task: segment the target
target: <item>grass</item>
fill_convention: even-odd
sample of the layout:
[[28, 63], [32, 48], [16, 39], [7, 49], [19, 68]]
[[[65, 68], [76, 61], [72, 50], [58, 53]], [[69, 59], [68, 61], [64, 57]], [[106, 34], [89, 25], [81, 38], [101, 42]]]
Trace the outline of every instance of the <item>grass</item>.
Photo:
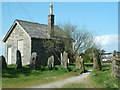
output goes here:
[[[77, 83], [79, 82], [67, 84], [61, 87], [64, 88], [119, 88], [117, 87], [120, 86], [119, 84], [118, 86], [118, 82], [114, 77], [111, 76], [111, 64], [109, 63], [102, 63], [103, 69], [103, 71], [93, 70], [89, 76], [90, 77], [87, 77], [84, 81]], [[92, 68], [92, 64], [88, 63], [90, 64], [85, 65], [88, 66], [85, 68], [90, 69]]]
[[[59, 65], [55, 66], [54, 70], [47, 70], [49, 69], [45, 66], [42, 66], [38, 68], [35, 70], [30, 69], [29, 66], [25, 66], [21, 69], [16, 70], [14, 69], [15, 65], [9, 65], [8, 68], [3, 70], [2, 73], [2, 87], [5, 88], [23, 88], [30, 87], [36, 85], [40, 85], [53, 82], [70, 77], [77, 75], [78, 75], [78, 72], [75, 72], [75, 64], [71, 64], [68, 66], [68, 70], [65, 69], [60, 66]], [[118, 84], [117, 80], [113, 77], [111, 75], [111, 67], [110, 63], [102, 63], [103, 69], [103, 71], [93, 70], [91, 73], [88, 78], [87, 78], [83, 81], [78, 83], [78, 82], [67, 84], [61, 87], [64, 88], [118, 88]], [[92, 63], [85, 63], [85, 69], [87, 70], [92, 69], [93, 65]]]
[[[14, 69], [14, 65], [9, 65], [8, 68], [3, 70], [2, 73], [3, 73], [2, 78], [2, 87], [5, 88], [23, 88], [30, 87], [35, 85], [39, 85], [48, 83], [58, 81], [58, 80], [70, 77], [77, 75], [75, 72], [69, 72], [60, 66], [59, 65], [54, 67], [56, 68], [53, 70], [48, 70], [47, 67], [43, 66], [39, 68], [41, 69], [33, 70], [32, 70], [28, 67], [30, 66], [25, 66], [21, 69], [16, 70]], [[72, 71], [74, 68], [74, 66], [69, 66], [69, 70]]]
[[90, 75], [90, 76], [92, 80], [92, 81], [96, 83], [96, 85], [99, 85], [99, 87], [104, 88], [118, 88], [118, 81], [112, 76], [111, 75], [111, 64], [105, 63], [101, 64], [103, 65], [103, 71], [93, 70], [93, 71]]
[[88, 70], [93, 69], [93, 63], [85, 63], [85, 69]]

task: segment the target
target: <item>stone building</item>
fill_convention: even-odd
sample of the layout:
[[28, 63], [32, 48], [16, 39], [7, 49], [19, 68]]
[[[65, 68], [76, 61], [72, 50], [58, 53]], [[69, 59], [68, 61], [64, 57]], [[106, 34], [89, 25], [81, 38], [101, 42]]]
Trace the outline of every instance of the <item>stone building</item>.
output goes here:
[[[32, 52], [36, 52], [37, 54], [37, 60], [38, 64], [42, 65], [46, 65], [47, 64], [47, 60], [49, 56], [53, 55], [53, 53], [51, 52], [47, 52], [43, 45], [44, 44], [44, 40], [48, 40], [52, 41], [53, 40], [57, 40], [57, 38], [61, 38], [65, 40], [70, 42], [71, 44], [71, 40], [67, 37], [67, 35], [59, 26], [55, 25], [54, 24], [54, 20], [53, 9], [52, 11], [53, 6], [51, 4], [50, 7], [50, 15], [48, 15], [48, 25], [36, 23], [37, 22], [32, 22], [20, 20], [15, 20], [13, 24], [7, 33], [3, 40], [3, 41], [5, 44], [5, 55], [8, 64], [15, 64], [16, 62], [16, 52], [18, 49], [21, 53], [22, 60], [22, 64], [25, 65], [30, 64], [30, 60]], [[57, 64], [60, 62], [57, 60], [55, 60], [55, 64]], [[63, 45], [62, 47], [64, 47]]]

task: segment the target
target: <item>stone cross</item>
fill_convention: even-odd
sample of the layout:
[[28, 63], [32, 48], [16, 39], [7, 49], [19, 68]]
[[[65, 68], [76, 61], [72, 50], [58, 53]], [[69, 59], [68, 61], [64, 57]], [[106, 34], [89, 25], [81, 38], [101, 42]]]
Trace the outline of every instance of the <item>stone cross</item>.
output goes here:
[[19, 69], [22, 68], [22, 62], [21, 57], [21, 53], [18, 49], [16, 52], [16, 57], [17, 55], [16, 60], [16, 65], [15, 69]]
[[4, 56], [2, 56], [4, 55], [0, 56], [0, 68], [2, 68], [3, 69], [7, 67], [7, 64]]
[[54, 67], [54, 56], [53, 55], [49, 57], [48, 60], [47, 65], [49, 69], [53, 69]]
[[36, 63], [37, 53], [35, 52], [33, 52], [31, 56], [30, 65], [32, 69], [35, 69], [36, 67]]

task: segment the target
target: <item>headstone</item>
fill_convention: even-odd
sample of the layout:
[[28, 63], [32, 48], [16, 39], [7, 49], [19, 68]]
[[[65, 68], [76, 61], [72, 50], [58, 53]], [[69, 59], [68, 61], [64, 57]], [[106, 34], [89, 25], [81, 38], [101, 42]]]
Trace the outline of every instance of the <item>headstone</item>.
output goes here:
[[113, 56], [112, 60], [113, 58], [112, 63], [112, 71], [111, 75], [118, 79], [119, 81], [120, 79], [120, 60], [118, 55], [119, 55], [114, 49]]
[[49, 69], [53, 69], [54, 67], [54, 56], [53, 55], [49, 57], [48, 60], [47, 65]]
[[[4, 55], [0, 56], [0, 68], [4, 69], [5, 68], [7, 67], [7, 64], [4, 56], [2, 56]], [[1, 66], [2, 66], [2, 67], [1, 68]]]
[[16, 65], [15, 69], [19, 69], [22, 68], [22, 63], [21, 56], [21, 52], [18, 50], [17, 49], [16, 56]]
[[60, 56], [61, 58], [61, 64], [63, 67], [63, 56], [61, 52]]
[[114, 50], [113, 53], [113, 57], [116, 57], [117, 55], [116, 50]]
[[81, 59], [78, 55], [76, 58], [76, 68], [80, 69], [81, 67]]
[[102, 69], [101, 62], [100, 58], [101, 56], [99, 52], [99, 50], [92, 50], [93, 56], [93, 69], [103, 70]]
[[76, 68], [80, 69], [84, 71], [85, 70], [84, 65], [84, 61], [82, 57], [80, 56], [81, 57], [77, 56], [76, 61]]
[[111, 72], [112, 76], [116, 77], [116, 67], [115, 69], [117, 61], [114, 59], [112, 61], [112, 74]]
[[61, 65], [65, 68], [67, 68], [68, 57], [68, 53], [64, 51], [63, 54], [62, 61], [61, 61], [63, 65]]
[[84, 62], [83, 57], [82, 59], [80, 55], [81, 61], [81, 68], [84, 72], [85, 71]]
[[68, 59], [68, 65], [70, 62], [69, 57]]
[[35, 69], [36, 67], [36, 63], [37, 53], [35, 52], [33, 52], [31, 56], [30, 65], [32, 69]]

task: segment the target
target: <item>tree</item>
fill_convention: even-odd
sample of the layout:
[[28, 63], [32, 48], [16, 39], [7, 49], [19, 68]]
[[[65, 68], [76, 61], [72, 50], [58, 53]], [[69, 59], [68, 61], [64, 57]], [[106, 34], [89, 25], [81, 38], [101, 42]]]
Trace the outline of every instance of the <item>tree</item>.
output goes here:
[[77, 53], [81, 53], [87, 49], [91, 47], [93, 39], [93, 37], [91, 33], [84, 27], [82, 27], [70, 24], [71, 23], [65, 23], [67, 24], [60, 25], [62, 29], [66, 32], [67, 32], [68, 37], [72, 38], [74, 40], [73, 45], [73, 50], [74, 54]]
[[52, 40], [43, 40], [43, 45], [45, 49], [49, 52], [55, 53], [54, 54], [60, 62], [61, 62], [61, 61], [57, 53], [61, 54], [59, 53], [63, 52], [64, 48], [63, 46], [65, 46], [62, 44], [65, 44], [61, 42], [63, 41], [59, 39], [54, 39]]
[[103, 48], [100, 52], [102, 55], [106, 52]]

